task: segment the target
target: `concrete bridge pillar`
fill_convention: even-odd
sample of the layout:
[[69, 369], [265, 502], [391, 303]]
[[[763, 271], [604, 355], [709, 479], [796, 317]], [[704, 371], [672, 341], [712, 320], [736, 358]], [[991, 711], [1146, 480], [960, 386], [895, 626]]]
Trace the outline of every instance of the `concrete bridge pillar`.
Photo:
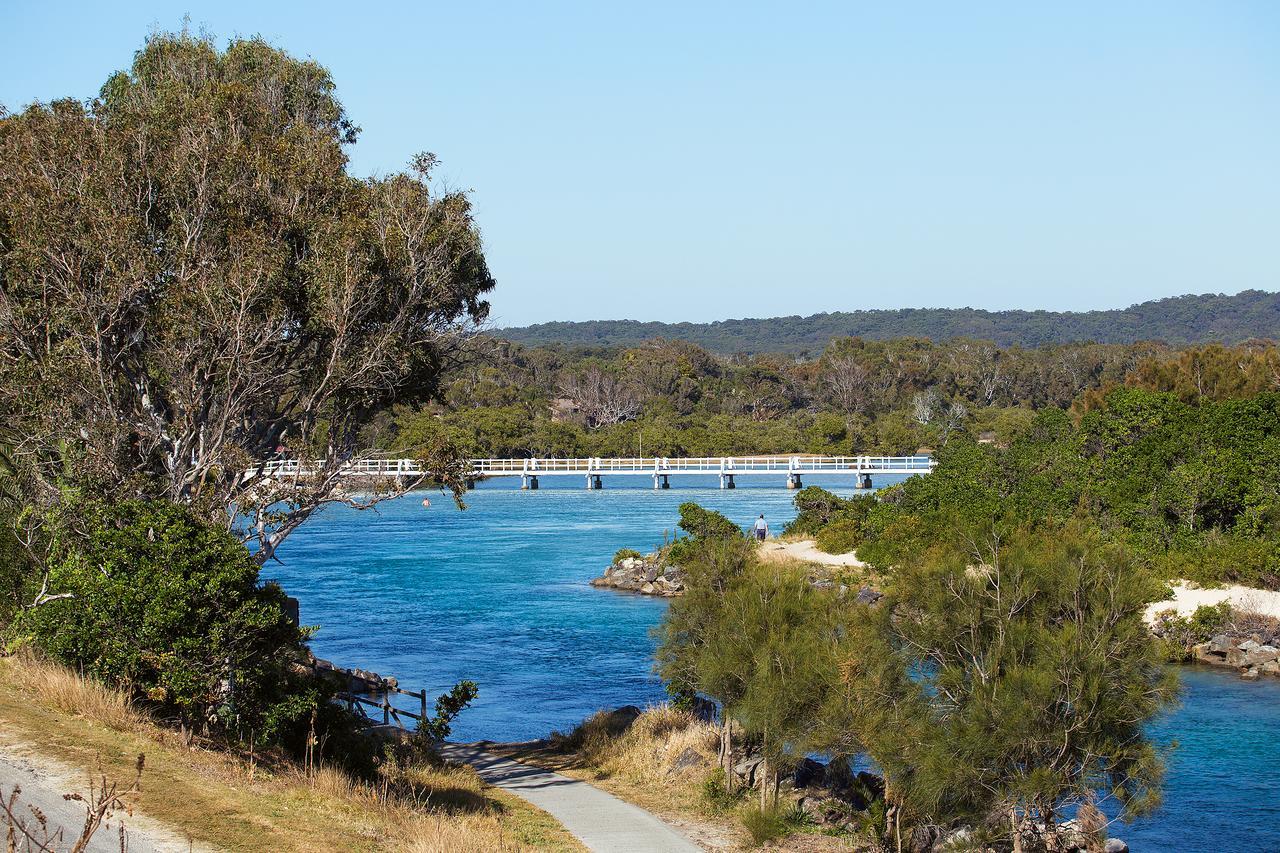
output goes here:
[[800, 473], [792, 471], [794, 472], [789, 473], [787, 479], [787, 489], [792, 490], [803, 488]]
[[669, 479], [669, 475], [656, 473], [653, 476], [654, 489], [670, 489]]
[[524, 473], [521, 478], [521, 490], [538, 490], [539, 486], [538, 476]]
[[588, 473], [586, 476], [586, 486], [588, 490], [599, 490], [603, 488], [601, 475], [593, 473]]
[[873, 489], [871, 474], [860, 472], [857, 476], [857, 488], [862, 489]]
[[720, 489], [735, 489], [736, 487], [734, 480], [734, 475], [731, 473], [722, 472], [720, 475]]

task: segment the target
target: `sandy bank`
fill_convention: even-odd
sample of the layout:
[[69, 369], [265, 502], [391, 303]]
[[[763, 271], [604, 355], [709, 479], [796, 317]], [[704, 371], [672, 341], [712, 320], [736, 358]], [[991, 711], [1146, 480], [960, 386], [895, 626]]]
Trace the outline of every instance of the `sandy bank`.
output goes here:
[[1227, 586], [1219, 588], [1199, 588], [1183, 581], [1173, 585], [1174, 594], [1172, 599], [1149, 605], [1146, 612], [1147, 622], [1153, 622], [1156, 613], [1175, 609], [1180, 616], [1189, 616], [1201, 605], [1215, 605], [1228, 600], [1237, 608], [1280, 618], [1280, 592], [1239, 586]]
[[790, 543], [774, 540], [767, 540], [759, 546], [759, 553], [762, 559], [769, 560], [791, 559], [833, 567], [849, 567], [864, 568], [866, 564], [857, 559], [855, 552], [837, 555], [828, 554], [818, 550], [813, 540], [802, 540]]

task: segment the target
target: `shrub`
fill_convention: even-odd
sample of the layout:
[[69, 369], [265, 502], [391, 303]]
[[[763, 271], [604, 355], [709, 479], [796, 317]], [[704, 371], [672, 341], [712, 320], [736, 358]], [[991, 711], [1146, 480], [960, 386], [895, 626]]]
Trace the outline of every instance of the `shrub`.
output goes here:
[[846, 516], [838, 518], [819, 530], [816, 537], [816, 545], [819, 550], [829, 554], [845, 554], [853, 551], [864, 540], [864, 526], [861, 521], [853, 517]]
[[725, 770], [721, 767], [716, 767], [703, 783], [702, 796], [709, 810], [714, 814], [723, 814], [730, 811], [743, 801], [748, 790], [741, 786], [735, 786], [732, 791], [727, 790]]
[[50, 656], [112, 686], [124, 688], [188, 723], [255, 736], [259, 742], [276, 739], [318, 705], [317, 686], [290, 666], [303, 658], [305, 634], [286, 616], [285, 595], [276, 584], [259, 584], [259, 568], [247, 550], [228, 533], [203, 523], [188, 508], [167, 502], [137, 500], [114, 505], [84, 504], [73, 508], [77, 533], [62, 532], [49, 561], [50, 590], [70, 595], [25, 612], [17, 627]]
[[792, 500], [798, 515], [784, 527], [784, 533], [810, 536], [815, 535], [837, 515], [846, 508], [846, 501], [833, 493], [816, 486], [809, 486], [800, 490]]
[[743, 534], [741, 529], [721, 513], [706, 509], [693, 502], [684, 502], [678, 508], [680, 516], [679, 527], [695, 539], [726, 539], [741, 538]]
[[644, 556], [637, 550], [629, 548], [623, 548], [614, 553], [612, 563], [617, 564], [626, 559], [639, 559]]
[[788, 821], [781, 811], [775, 808], [767, 809], [753, 807], [744, 811], [741, 818], [743, 824], [756, 847], [789, 834], [790, 828]]

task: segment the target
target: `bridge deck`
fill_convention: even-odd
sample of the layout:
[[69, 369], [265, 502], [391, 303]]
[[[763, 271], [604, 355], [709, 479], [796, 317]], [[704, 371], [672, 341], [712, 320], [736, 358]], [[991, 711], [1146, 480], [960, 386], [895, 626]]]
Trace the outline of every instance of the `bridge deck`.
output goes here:
[[[929, 456], [829, 456], [809, 454], [667, 458], [661, 457], [473, 459], [468, 472], [475, 477], [518, 476], [522, 477], [632, 475], [660, 476], [686, 474], [729, 475], [882, 474], [905, 475], [930, 472], [936, 464]], [[427, 473], [416, 459], [364, 459], [348, 463], [339, 471], [343, 476], [386, 477], [414, 477]], [[263, 475], [277, 477], [306, 476], [325, 468], [322, 462], [295, 460], [272, 460], [263, 466]]]

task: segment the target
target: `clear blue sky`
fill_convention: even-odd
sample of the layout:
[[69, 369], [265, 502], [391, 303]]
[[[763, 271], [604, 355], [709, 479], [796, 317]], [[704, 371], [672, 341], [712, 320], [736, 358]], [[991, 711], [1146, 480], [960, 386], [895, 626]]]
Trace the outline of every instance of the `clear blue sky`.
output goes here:
[[351, 152], [353, 174], [398, 170], [419, 149], [437, 152], [450, 185], [471, 189], [498, 286], [493, 302], [498, 326], [562, 319], [704, 320], [880, 307], [952, 306], [1088, 309], [1192, 292], [1280, 289], [1280, 2], [865, 3], [490, 3], [160, 2], [64, 3], [5, 0], [0, 5], [0, 102], [14, 110], [35, 99], [92, 96], [111, 70], [125, 67], [151, 28], [178, 29], [184, 14], [219, 37], [257, 34], [330, 67], [346, 107], [364, 133]]

